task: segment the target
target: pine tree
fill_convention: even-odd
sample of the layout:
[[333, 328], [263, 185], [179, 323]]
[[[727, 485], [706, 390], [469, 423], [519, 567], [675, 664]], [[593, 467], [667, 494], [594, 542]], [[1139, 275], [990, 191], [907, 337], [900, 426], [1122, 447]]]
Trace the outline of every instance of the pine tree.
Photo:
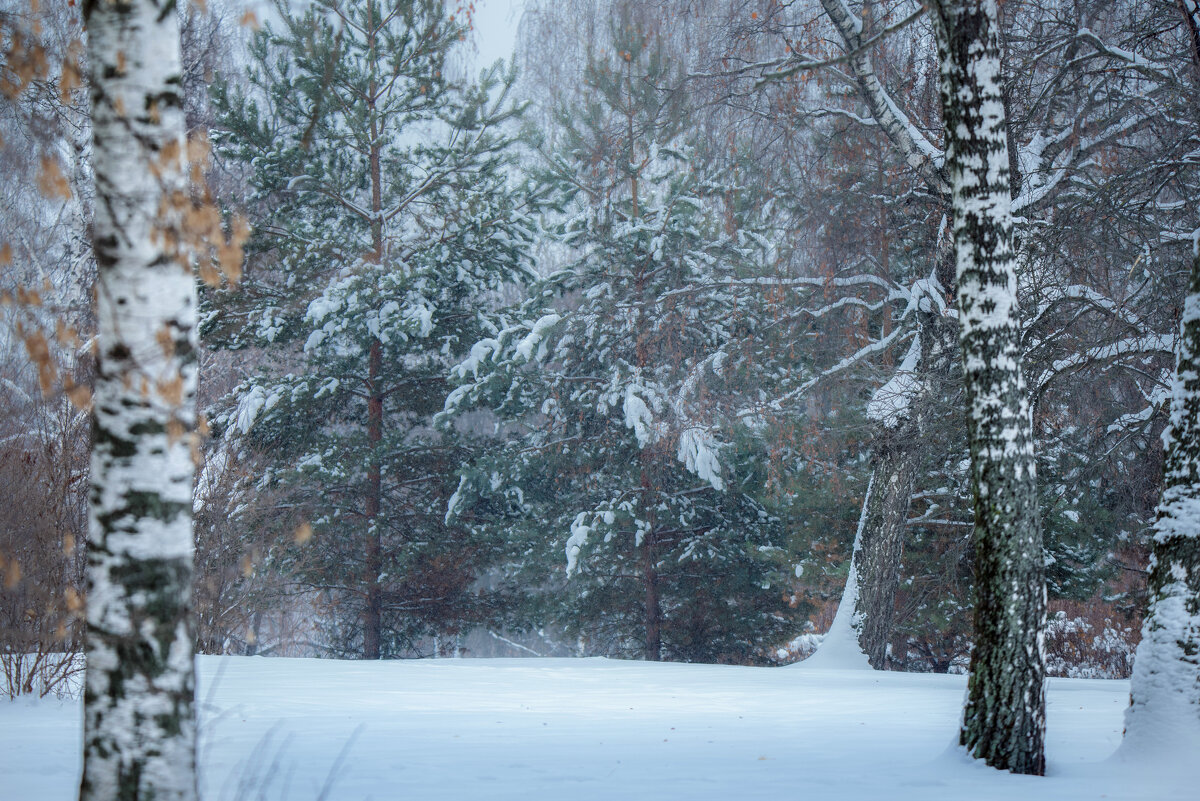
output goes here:
[[196, 798], [193, 697], [194, 675], [189, 599], [192, 574], [192, 506], [196, 296], [190, 261], [178, 247], [183, 237], [180, 214], [188, 207], [178, 25], [173, 3], [161, 0], [86, 3], [96, 196], [93, 243], [98, 269], [98, 336], [94, 400], [90, 538], [88, 558], [87, 642], [82, 799], [146, 798], [187, 800]]
[[762, 660], [760, 643], [778, 642], [786, 622], [782, 587], [772, 583], [784, 560], [782, 525], [754, 496], [765, 484], [765, 469], [754, 448], [714, 420], [723, 383], [747, 380], [757, 319], [735, 288], [762, 272], [767, 248], [754, 229], [759, 218], [753, 200], [737, 188], [730, 162], [704, 150], [686, 116], [686, 98], [657, 41], [624, 20], [613, 30], [614, 56], [590, 63], [581, 105], [562, 114], [562, 146], [553, 154], [548, 179], [565, 220], [557, 231], [570, 263], [538, 284], [511, 326], [474, 346], [470, 357], [455, 369], [462, 383], [446, 403], [451, 416], [479, 406], [491, 409], [519, 433], [506, 448], [466, 472], [450, 514], [506, 520], [510, 538], [524, 544], [522, 579], [541, 588], [542, 609], [589, 653], [703, 661]]
[[465, 531], [442, 522], [456, 467], [465, 457], [462, 430], [433, 431], [430, 416], [443, 407], [447, 369], [479, 338], [495, 331], [493, 312], [504, 286], [527, 279], [527, 249], [532, 233], [521, 206], [529, 199], [510, 184], [505, 171], [513, 157], [513, 140], [504, 124], [517, 113], [508, 98], [512, 75], [501, 85], [494, 69], [475, 87], [451, 81], [447, 61], [464, 28], [435, 0], [373, 0], [356, 4], [317, 2], [302, 16], [287, 16], [278, 32], [268, 25], [253, 41], [250, 91], [221, 90], [216, 101], [227, 129], [217, 140], [224, 157], [253, 169], [251, 206], [262, 215], [254, 241], [255, 261], [240, 291], [214, 297], [211, 329], [227, 348], [258, 347], [289, 355], [279, 366], [243, 383], [219, 421], [238, 446], [267, 450], [278, 461], [268, 480], [289, 488], [294, 502], [312, 519], [296, 538], [307, 543], [277, 551], [272, 558], [311, 588], [320, 588], [336, 610], [336, 641], [369, 659], [412, 651], [419, 636], [457, 628], [475, 613], [471, 584], [486, 558], [486, 543], [467, 541]]
[[965, 375], [967, 423], [975, 501], [975, 644], [960, 740], [970, 753], [994, 767], [1040, 776], [1044, 771], [1045, 698], [1044, 671], [1045, 584], [1041, 533], [1038, 521], [1031, 412], [1021, 369], [1016, 266], [1013, 237], [1005, 108], [1000, 82], [1001, 46], [996, 0], [945, 0], [934, 7], [942, 80], [942, 99], [957, 258], [960, 334]]

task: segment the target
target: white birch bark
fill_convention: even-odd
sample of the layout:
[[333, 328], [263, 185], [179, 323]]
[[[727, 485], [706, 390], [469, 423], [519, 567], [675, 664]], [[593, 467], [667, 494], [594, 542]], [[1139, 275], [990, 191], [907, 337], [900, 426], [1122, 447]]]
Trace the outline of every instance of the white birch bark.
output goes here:
[[195, 371], [195, 287], [180, 245], [179, 212], [186, 201], [184, 128], [178, 25], [174, 0], [91, 0], [83, 5], [88, 41], [96, 191], [93, 243], [98, 265], [98, 341], [94, 414], [87, 614], [87, 652], [82, 799], [151, 799], [176, 801], [195, 798], [192, 638], [188, 619], [192, 561], [191, 506]]
[[1126, 741], [1123, 746], [1166, 752], [1173, 750], [1161, 746], [1172, 743], [1192, 752], [1200, 743], [1200, 229], [1196, 231], [1190, 283], [1181, 321], [1176, 374], [1173, 382], [1170, 425], [1166, 433], [1166, 457], [1163, 495], [1159, 505], [1153, 540], [1148, 586], [1150, 601], [1135, 659], [1131, 690], [1131, 705], [1126, 714]]
[[994, 767], [1027, 774], [1043, 774], [1045, 725], [1044, 656], [1045, 588], [1042, 543], [1037, 511], [1031, 411], [1021, 369], [1020, 331], [1017, 306], [1017, 260], [1013, 249], [1010, 168], [1001, 80], [1001, 53], [997, 0], [938, 0], [932, 5], [939, 50], [948, 173], [951, 179], [958, 286], [958, 299], [975, 506], [975, 644], [960, 740], [970, 753]]
[[[1193, 260], [1189, 285], [1179, 329], [1176, 370], [1172, 388], [1170, 424], [1164, 434], [1166, 453], [1163, 495], [1159, 505], [1153, 540], [1148, 585], [1150, 601], [1134, 663], [1123, 751], [1142, 750], [1166, 757], [1193, 753], [1200, 744], [1200, 228], [1192, 233]], [[1178, 0], [1196, 77], [1200, 81], [1200, 4], [1195, 0]]]

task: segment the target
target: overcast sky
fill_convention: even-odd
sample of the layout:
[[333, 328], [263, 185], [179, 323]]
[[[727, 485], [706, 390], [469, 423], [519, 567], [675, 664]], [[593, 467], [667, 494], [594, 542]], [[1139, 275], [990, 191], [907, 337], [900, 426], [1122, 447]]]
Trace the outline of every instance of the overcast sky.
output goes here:
[[[503, 59], [507, 62], [511, 56], [515, 43], [517, 28], [525, 0], [475, 0], [473, 35], [475, 70], [490, 65], [498, 59]], [[277, 12], [271, 0], [227, 0], [229, 6], [237, 11], [238, 17], [244, 11], [252, 11], [260, 21], [273, 21], [277, 19]], [[292, 8], [301, 14], [306, 6], [306, 0], [292, 0]]]
[[476, 7], [474, 19], [474, 43], [478, 49], [477, 64], [480, 67], [488, 66], [497, 59], [509, 60], [515, 43], [517, 28], [524, 0], [476, 0]]

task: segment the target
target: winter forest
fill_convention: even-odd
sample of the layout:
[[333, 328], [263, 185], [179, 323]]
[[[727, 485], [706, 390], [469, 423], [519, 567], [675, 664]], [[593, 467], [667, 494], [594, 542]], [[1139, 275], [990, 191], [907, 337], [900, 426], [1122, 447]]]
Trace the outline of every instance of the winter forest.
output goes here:
[[439, 798], [876, 798], [1185, 799], [1197, 793], [1200, 740], [1200, 3], [1174, 0], [0, 0], [0, 439], [0, 801]]

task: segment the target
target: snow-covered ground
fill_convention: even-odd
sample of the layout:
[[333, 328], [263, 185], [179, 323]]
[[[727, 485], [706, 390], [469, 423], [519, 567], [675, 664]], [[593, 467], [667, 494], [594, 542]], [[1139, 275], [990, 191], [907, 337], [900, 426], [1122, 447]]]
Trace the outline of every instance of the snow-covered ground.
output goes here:
[[[1193, 799], [1200, 797], [1198, 762], [1149, 764], [1112, 756], [1120, 741], [1128, 682], [1052, 679], [1049, 686], [1048, 777], [1013, 776], [988, 769], [949, 747], [956, 731], [966, 680], [960, 676], [791, 668], [754, 668], [567, 659], [454, 660], [365, 663], [318, 660], [202, 657], [200, 664], [201, 778], [204, 801], [343, 800], [655, 799], [667, 801], [770, 799], [964, 800]], [[80, 708], [78, 702], [0, 702], [0, 801], [67, 801], [74, 797], [79, 767]]]

